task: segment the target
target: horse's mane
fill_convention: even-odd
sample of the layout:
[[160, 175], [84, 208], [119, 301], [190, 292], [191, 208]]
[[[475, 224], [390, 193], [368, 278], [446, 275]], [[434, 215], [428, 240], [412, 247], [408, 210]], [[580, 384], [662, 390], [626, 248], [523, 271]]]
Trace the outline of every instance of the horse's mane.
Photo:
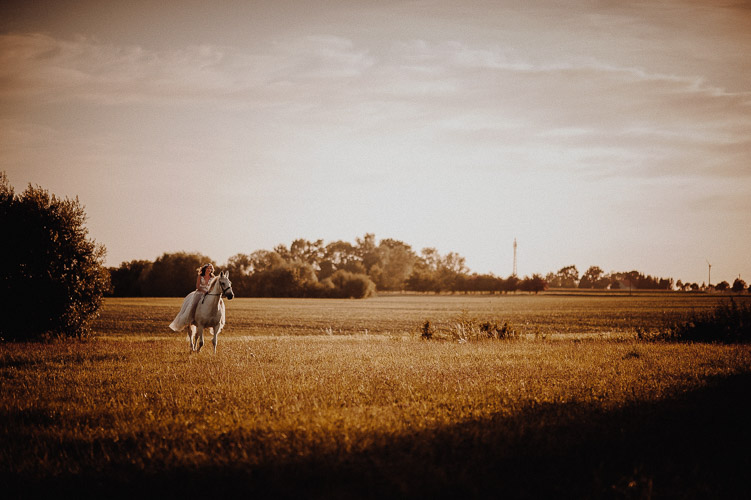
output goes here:
[[213, 288], [214, 284], [218, 281], [219, 277], [215, 275], [209, 283], [208, 286], [209, 291]]

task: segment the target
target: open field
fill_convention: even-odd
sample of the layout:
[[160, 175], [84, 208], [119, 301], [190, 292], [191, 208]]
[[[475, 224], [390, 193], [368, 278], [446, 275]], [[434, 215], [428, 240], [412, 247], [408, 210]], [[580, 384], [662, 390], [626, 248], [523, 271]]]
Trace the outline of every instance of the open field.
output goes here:
[[[279, 299], [236, 299], [226, 302], [228, 321], [222, 336], [245, 335], [375, 334], [399, 336], [416, 333], [424, 321], [428, 320], [447, 331], [462, 315], [484, 320], [509, 321], [519, 333], [535, 335], [584, 334], [631, 336], [637, 328], [653, 329], [694, 312], [707, 310], [728, 299], [718, 295], [659, 293], [619, 294], [592, 294], [492, 295], [387, 295], [365, 300]], [[110, 299], [105, 300], [102, 316], [93, 328], [104, 336], [177, 336], [167, 326], [179, 309], [182, 300], [175, 298], [153, 299]], [[745, 295], [735, 299], [751, 303], [751, 296]]]
[[[749, 415], [743, 404], [751, 387], [751, 350], [750, 346], [650, 343], [633, 341], [634, 323], [655, 328], [660, 317], [711, 306], [711, 298], [671, 296], [659, 297], [385, 297], [370, 301], [238, 300], [228, 303], [228, 327], [215, 356], [210, 349], [190, 355], [184, 336], [164, 331], [180, 300], [109, 300], [98, 326], [100, 339], [82, 343], [0, 343], [1, 410], [4, 423], [0, 431], [0, 478], [11, 497], [37, 496], [53, 488], [60, 495], [123, 497], [233, 494], [257, 497], [554, 497], [558, 498], [743, 497], [751, 464]], [[424, 342], [417, 335], [419, 324], [427, 318], [448, 327], [458, 314], [513, 321], [531, 335], [519, 341]], [[127, 324], [141, 315], [149, 326]]]

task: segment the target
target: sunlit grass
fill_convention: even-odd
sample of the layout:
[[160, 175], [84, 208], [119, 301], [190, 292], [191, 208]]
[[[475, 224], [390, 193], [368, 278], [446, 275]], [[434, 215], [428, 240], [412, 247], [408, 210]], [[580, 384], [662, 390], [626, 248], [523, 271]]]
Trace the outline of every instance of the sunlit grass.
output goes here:
[[179, 466], [230, 464], [258, 465], [316, 455], [350, 453], [381, 445], [399, 436], [483, 418], [511, 416], [532, 405], [585, 403], [609, 410], [642, 401], [655, 401], [701, 386], [710, 378], [745, 372], [751, 368], [750, 350], [708, 345], [646, 345], [629, 342], [488, 342], [461, 344], [367, 336], [348, 337], [264, 337], [226, 340], [219, 354], [190, 355], [182, 341], [117, 340], [88, 343], [39, 345], [10, 344], [0, 348], [3, 383], [2, 410], [6, 418], [3, 435], [2, 465], [24, 475], [74, 474], [83, 470], [105, 470], [116, 464], [163, 469]]
[[[554, 295], [402, 295], [384, 296], [363, 300], [315, 299], [236, 299], [224, 302], [227, 308], [227, 323], [222, 335], [289, 335], [360, 334], [364, 333], [392, 335], [416, 334], [427, 319], [440, 331], [448, 331], [461, 315], [484, 321], [509, 322], [520, 335], [593, 334], [633, 334], [638, 329], [657, 329], [693, 313], [710, 310], [727, 299], [720, 296], [655, 293], [643, 293], [636, 295], [588, 295], [576, 296]], [[109, 336], [122, 335], [175, 336], [167, 326], [179, 309], [182, 301], [178, 298], [124, 299], [109, 298], [105, 300], [103, 311], [93, 327], [96, 333]], [[751, 304], [751, 297], [741, 297], [740, 301]]]
[[[710, 431], [701, 446], [714, 446], [715, 432], [738, 432], [733, 423], [709, 426], [691, 420], [696, 414], [715, 420], [715, 406], [684, 402], [724, 380], [744, 380], [751, 371], [751, 346], [638, 342], [631, 324], [657, 322], [660, 316], [712, 307], [717, 301], [657, 303], [642, 296], [635, 303], [552, 297], [532, 298], [395, 297], [371, 301], [238, 300], [228, 304], [228, 334], [221, 337], [217, 353], [192, 354], [183, 335], [164, 330], [180, 300], [110, 300], [98, 325], [98, 339], [86, 343], [0, 343], [0, 408], [4, 424], [0, 429], [0, 475], [25, 485], [90, 483], [89, 478], [130, 486], [148, 478], [202, 471], [230, 474], [243, 484], [262, 485], [272, 497], [282, 488], [290, 496], [313, 493], [327, 498], [330, 486], [343, 496], [366, 491], [376, 494], [447, 493], [446, 488], [484, 488], [521, 480], [511, 496], [532, 487], [550, 494], [561, 484], [593, 496], [619, 488], [636, 488], [641, 496], [655, 490], [679, 495], [694, 487], [668, 465], [677, 457], [688, 456], [684, 469], [704, 467], [705, 451], [671, 451]], [[442, 340], [422, 341], [420, 330], [427, 317], [445, 334], [460, 317], [525, 325], [526, 335], [515, 339], [457, 342], [448, 334]], [[701, 482], [712, 493], [719, 483], [713, 469]], [[598, 446], [617, 447], [625, 458], [616, 460]], [[534, 480], [540, 472], [553, 480], [552, 485]], [[537, 463], [550, 463], [548, 471], [535, 470]], [[287, 477], [308, 478], [298, 484]]]

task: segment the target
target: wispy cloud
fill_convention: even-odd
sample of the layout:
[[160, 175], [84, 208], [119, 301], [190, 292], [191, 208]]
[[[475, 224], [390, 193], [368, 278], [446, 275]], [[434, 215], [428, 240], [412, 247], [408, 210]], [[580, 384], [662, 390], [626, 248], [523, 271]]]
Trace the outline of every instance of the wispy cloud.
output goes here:
[[177, 50], [153, 51], [137, 46], [116, 46], [81, 37], [71, 40], [63, 40], [37, 33], [0, 35], [0, 96], [6, 99], [32, 98], [47, 101], [63, 101], [75, 99], [106, 104], [133, 102], [185, 103], [190, 100], [206, 101], [247, 100], [256, 92], [256, 101], [262, 101], [277, 94], [280, 100], [285, 98], [290, 85], [310, 84], [359, 76], [372, 62], [365, 51], [355, 49], [349, 40], [331, 36], [312, 37], [280, 43], [266, 48], [262, 53], [243, 52], [235, 48], [209, 45], [196, 45]]
[[[117, 46], [82, 37], [66, 40], [34, 33], [0, 35], [0, 99], [51, 102], [79, 101], [110, 105], [133, 103], [190, 106], [207, 104], [229, 107], [246, 106], [280, 110], [284, 117], [298, 116], [300, 124], [315, 128], [319, 134], [346, 127], [381, 137], [412, 132], [416, 150], [427, 147], [425, 141], [441, 141], [432, 147], [451, 155], [465, 155], [463, 160], [485, 164], [482, 158], [508, 152], [531, 168], [545, 168], [553, 150], [577, 167], [588, 169], [604, 159], [623, 164], [618, 175], [683, 175], [688, 171], [698, 175], [751, 175], [748, 159], [751, 130], [751, 91], [732, 92], [706, 83], [704, 75], [662, 73], [576, 55], [553, 62], [535, 63], [523, 52], [492, 43], [485, 44], [454, 41], [393, 40], [386, 51], [376, 52], [348, 38], [326, 35], [280, 39], [250, 51], [232, 47], [198, 45], [176, 50], [151, 51], [138, 46]], [[454, 149], [457, 144], [470, 149]]]

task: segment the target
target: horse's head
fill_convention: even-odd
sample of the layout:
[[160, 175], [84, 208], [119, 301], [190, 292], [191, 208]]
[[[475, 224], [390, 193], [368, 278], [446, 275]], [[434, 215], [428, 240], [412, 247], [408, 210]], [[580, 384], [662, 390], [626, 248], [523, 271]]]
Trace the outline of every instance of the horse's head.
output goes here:
[[229, 279], [229, 271], [225, 271], [221, 272], [218, 278], [219, 285], [222, 290], [222, 295], [229, 300], [233, 299], [234, 295], [231, 282]]

